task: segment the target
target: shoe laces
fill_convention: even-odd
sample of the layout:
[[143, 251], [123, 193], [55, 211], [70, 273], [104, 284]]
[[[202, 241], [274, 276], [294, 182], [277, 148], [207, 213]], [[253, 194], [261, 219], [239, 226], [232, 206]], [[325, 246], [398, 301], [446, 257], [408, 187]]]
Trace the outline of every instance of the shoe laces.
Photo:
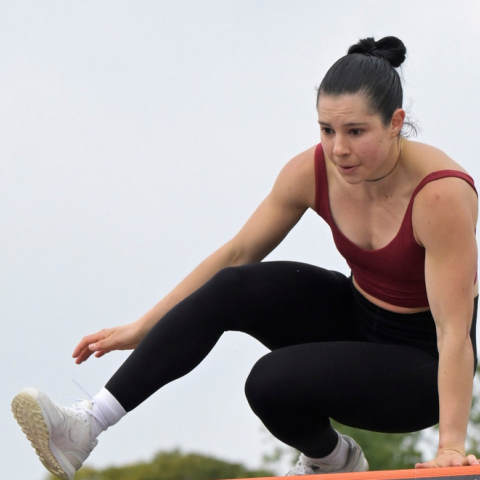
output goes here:
[[299, 459], [296, 465], [288, 472], [287, 476], [304, 475], [311, 475], [321, 473], [327, 473], [331, 471], [332, 467], [326, 464], [321, 463], [308, 465], [303, 464], [302, 459]]
[[87, 396], [90, 400], [92, 408], [89, 408], [83, 404], [84, 400], [79, 398], [67, 397], [72, 400], [76, 400], [78, 403], [73, 404], [70, 408], [74, 411], [81, 414], [83, 420], [86, 421], [88, 420], [87, 414], [93, 416], [102, 426], [103, 430], [107, 430], [108, 426], [108, 422], [106, 418], [103, 414], [99, 408], [94, 413], [93, 407], [96, 403], [93, 396], [76, 381], [73, 378], [72, 380]]

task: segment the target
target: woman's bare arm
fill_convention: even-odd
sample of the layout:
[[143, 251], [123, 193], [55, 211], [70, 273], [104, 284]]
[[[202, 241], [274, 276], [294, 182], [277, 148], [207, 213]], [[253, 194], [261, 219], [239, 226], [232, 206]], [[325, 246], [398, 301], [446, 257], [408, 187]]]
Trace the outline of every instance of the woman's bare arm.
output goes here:
[[417, 237], [426, 249], [425, 269], [427, 289], [431, 311], [436, 323], [439, 357], [438, 381], [440, 412], [438, 453], [435, 460], [417, 465], [417, 468], [457, 466], [479, 463], [473, 455], [466, 456], [465, 449], [466, 432], [471, 405], [474, 368], [473, 348], [470, 338], [470, 330], [473, 312], [474, 282], [477, 265], [477, 251], [475, 235], [475, 226], [477, 218], [477, 201], [473, 189], [463, 180], [455, 178], [446, 178], [428, 184], [419, 194], [415, 205], [413, 221]]
[[76, 347], [72, 355], [79, 365], [94, 353], [97, 358], [113, 350], [133, 349], [156, 323], [173, 307], [205, 283], [220, 270], [226, 267], [261, 261], [280, 243], [300, 219], [308, 207], [313, 207], [315, 194], [314, 173], [314, 146], [291, 160], [281, 171], [271, 191], [234, 238], [217, 250], [199, 265], [164, 298], [138, 320], [130, 324], [119, 327], [108, 328], [84, 337]]

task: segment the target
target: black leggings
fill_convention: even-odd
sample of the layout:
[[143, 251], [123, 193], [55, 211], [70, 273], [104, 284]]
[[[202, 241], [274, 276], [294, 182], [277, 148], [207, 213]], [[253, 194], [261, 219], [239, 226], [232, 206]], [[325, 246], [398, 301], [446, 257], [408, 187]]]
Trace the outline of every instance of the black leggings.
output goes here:
[[[415, 431], [437, 424], [439, 416], [437, 378], [438, 359], [435, 326], [430, 312], [414, 314], [396, 314], [380, 308], [367, 301], [353, 286], [351, 280], [339, 273], [296, 262], [265, 262], [225, 269], [170, 311], [154, 327], [105, 386], [127, 411], [131, 411], [164, 385], [188, 373], [202, 361], [225, 331], [245, 332], [257, 339], [272, 351], [259, 360], [248, 377], [245, 389], [251, 407], [275, 437], [312, 457], [324, 457], [336, 447], [337, 436], [330, 424], [330, 418], [353, 427], [381, 432], [396, 433]], [[472, 326], [472, 342], [475, 337], [475, 320]]]

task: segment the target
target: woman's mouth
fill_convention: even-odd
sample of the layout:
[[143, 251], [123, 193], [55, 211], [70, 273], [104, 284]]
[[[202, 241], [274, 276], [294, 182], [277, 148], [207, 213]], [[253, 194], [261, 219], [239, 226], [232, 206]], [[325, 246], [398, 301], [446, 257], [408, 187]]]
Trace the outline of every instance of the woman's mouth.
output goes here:
[[337, 165], [338, 170], [342, 173], [351, 173], [357, 169], [359, 165], [347, 166]]

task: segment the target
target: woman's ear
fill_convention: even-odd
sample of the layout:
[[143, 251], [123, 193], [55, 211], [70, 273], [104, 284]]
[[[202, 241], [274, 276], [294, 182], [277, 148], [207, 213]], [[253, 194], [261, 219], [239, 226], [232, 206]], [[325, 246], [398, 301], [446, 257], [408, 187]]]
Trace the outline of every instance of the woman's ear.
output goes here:
[[392, 134], [392, 138], [398, 136], [404, 124], [406, 114], [405, 113], [404, 109], [400, 108], [396, 110], [395, 111], [392, 116], [390, 127]]

